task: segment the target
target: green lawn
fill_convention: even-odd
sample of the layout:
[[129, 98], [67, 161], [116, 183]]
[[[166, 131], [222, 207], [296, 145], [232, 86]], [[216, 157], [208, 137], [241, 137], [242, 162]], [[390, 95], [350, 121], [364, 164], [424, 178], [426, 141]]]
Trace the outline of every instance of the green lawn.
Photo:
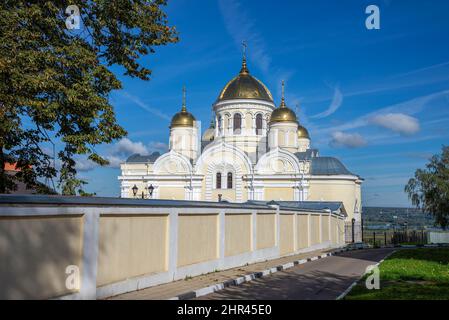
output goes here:
[[399, 250], [394, 253], [380, 265], [380, 290], [368, 290], [365, 286], [365, 280], [366, 276], [357, 284], [345, 298], [347, 300], [382, 300], [413, 299], [413, 300], [440, 299], [449, 300], [449, 248], [419, 248], [415, 249], [405, 249]]

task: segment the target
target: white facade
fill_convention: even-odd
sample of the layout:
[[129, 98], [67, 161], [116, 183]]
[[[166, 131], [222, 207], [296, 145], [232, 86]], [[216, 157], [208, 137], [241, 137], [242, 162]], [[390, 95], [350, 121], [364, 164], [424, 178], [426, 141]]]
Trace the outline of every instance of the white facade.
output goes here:
[[[142, 197], [146, 198], [188, 200], [244, 202], [251, 200], [305, 201], [309, 200], [328, 201], [342, 201], [348, 213], [348, 219], [360, 219], [361, 194], [360, 189], [362, 179], [351, 173], [335, 158], [319, 157], [317, 150], [310, 149], [311, 143], [308, 135], [301, 134], [298, 121], [270, 122], [271, 115], [276, 107], [267, 88], [256, 79], [249, 75], [245, 61], [241, 73], [227, 84], [212, 107], [214, 114], [213, 125], [206, 130], [200, 142], [197, 126], [185, 127], [170, 126], [170, 151], [158, 157], [133, 156], [121, 165], [122, 173], [120, 177], [122, 197]], [[132, 187], [138, 188], [135, 196]]]

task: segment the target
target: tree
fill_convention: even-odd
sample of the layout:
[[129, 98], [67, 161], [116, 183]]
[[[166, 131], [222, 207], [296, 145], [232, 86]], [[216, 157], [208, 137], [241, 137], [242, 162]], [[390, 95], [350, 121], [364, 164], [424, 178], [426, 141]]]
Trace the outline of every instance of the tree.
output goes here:
[[[74, 2], [65, 0], [45, 1], [3, 0], [0, 4], [0, 193], [5, 193], [15, 189], [15, 179], [25, 182], [29, 188], [36, 186], [39, 178], [51, 179], [59, 174], [52, 164], [52, 157], [43, 149], [43, 145], [57, 138], [63, 145], [57, 156], [60, 163], [59, 180], [62, 192], [70, 193], [85, 183], [77, 179], [74, 156], [83, 155], [101, 166], [109, 163], [95, 151], [95, 146], [104, 143], [110, 143], [124, 136], [126, 132], [116, 121], [114, 110], [108, 100], [110, 92], [121, 88], [121, 83], [109, 68], [114, 65], [119, 66], [126, 76], [149, 80], [152, 71], [139, 64], [139, 58], [155, 52], [155, 47], [178, 42], [176, 28], [168, 26], [166, 15], [160, 8], [166, 5], [166, 0], [101, 0], [79, 1], [81, 28], [77, 30], [67, 30], [65, 9]], [[14, 178], [7, 174], [4, 169], [6, 162], [14, 162], [20, 171]]]
[[405, 192], [407, 192], [409, 197], [414, 205], [426, 212], [433, 214], [436, 223], [444, 228], [448, 227], [449, 221], [449, 146], [443, 146], [441, 155], [434, 155], [430, 160], [425, 169], [420, 169], [416, 170], [414, 178], [410, 179], [405, 187]]

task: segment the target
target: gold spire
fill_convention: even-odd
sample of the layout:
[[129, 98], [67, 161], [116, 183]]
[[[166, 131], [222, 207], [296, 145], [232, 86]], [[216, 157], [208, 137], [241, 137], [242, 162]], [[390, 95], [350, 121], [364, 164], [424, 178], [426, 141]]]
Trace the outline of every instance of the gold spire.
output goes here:
[[280, 107], [282, 108], [286, 107], [285, 100], [285, 83], [283, 79], [281, 84], [282, 86], [282, 94]]

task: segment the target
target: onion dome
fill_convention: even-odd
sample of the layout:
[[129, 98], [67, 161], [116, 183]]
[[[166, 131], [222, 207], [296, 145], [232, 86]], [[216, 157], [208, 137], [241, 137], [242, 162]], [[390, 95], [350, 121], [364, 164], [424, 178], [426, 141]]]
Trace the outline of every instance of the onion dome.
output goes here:
[[238, 99], [251, 99], [262, 100], [270, 102], [274, 102], [271, 94], [267, 87], [260, 81], [251, 75], [250, 74], [246, 64], [246, 59], [247, 58], [243, 57], [241, 70], [239, 74], [234, 78], [228, 82], [219, 95], [216, 102], [227, 100]]
[[298, 127], [297, 134], [299, 139], [309, 139], [310, 141], [310, 137], [307, 129], [304, 127], [300, 125], [298, 125]]
[[183, 102], [181, 111], [175, 114], [172, 119], [171, 121], [170, 128], [179, 127], [194, 127], [194, 124], [196, 120], [194, 116], [186, 110], [185, 95], [186, 91], [184, 86], [183, 91]]
[[202, 141], [213, 141], [215, 136], [215, 123], [213, 119], [212, 119], [209, 127], [204, 133], [202, 136]]
[[295, 112], [286, 106], [285, 102], [284, 93], [284, 81], [282, 81], [282, 97], [280, 106], [272, 112], [270, 119], [270, 123], [281, 122], [297, 122], [297, 118]]

